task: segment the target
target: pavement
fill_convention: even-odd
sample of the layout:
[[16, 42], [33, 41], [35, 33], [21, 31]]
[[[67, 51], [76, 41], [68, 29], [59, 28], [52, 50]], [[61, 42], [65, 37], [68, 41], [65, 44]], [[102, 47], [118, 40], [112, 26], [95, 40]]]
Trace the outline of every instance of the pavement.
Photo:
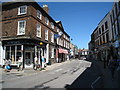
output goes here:
[[[93, 74], [91, 77], [95, 76], [96, 78], [97, 79], [92, 82], [95, 83], [100, 83], [97, 85], [102, 85], [103, 83], [103, 87], [100, 88], [114, 88], [112, 89], [117, 88], [118, 88], [118, 78], [117, 71], [115, 71], [115, 75], [114, 79], [112, 79], [111, 74], [111, 73], [108, 67], [104, 68], [103, 63], [102, 61], [91, 60], [90, 62], [92, 62], [94, 64], [91, 70], [88, 69], [88, 70], [85, 75], [86, 75], [86, 77], [84, 76], [83, 80], [84, 79], [89, 76], [88, 75], [87, 73], [91, 73], [92, 72], [92, 73], [96, 72], [98, 74]], [[53, 65], [48, 65], [45, 69], [45, 70], [40, 71], [38, 70], [36, 71], [32, 69], [28, 70], [18, 71], [16, 69], [12, 69], [11, 71], [6, 73], [5, 71], [4, 73], [4, 69], [0, 68], [1, 73], [0, 74], [1, 79], [0, 77], [0, 83], [4, 82], [2, 79], [2, 77], [5, 77], [2, 75], [7, 74], [11, 74], [11, 75], [15, 74], [19, 76], [21, 75], [26, 76], [36, 74], [39, 72], [45, 72], [53, 69], [58, 67], [59, 66], [63, 65], [64, 64], [72, 62], [70, 61], [64, 61], [66, 62], [51, 64]], [[93, 88], [99, 88], [101, 87], [99, 86], [97, 86], [95, 87]], [[102, 79], [101, 81], [99, 77], [103, 78]], [[79, 82], [81, 81], [79, 80], [78, 80]], [[74, 87], [74, 82], [73, 85]], [[91, 71], [92, 69], [93, 71]], [[82, 81], [81, 83], [83, 83]]]
[[104, 64], [103, 61], [99, 61], [93, 60], [95, 61], [91, 61], [94, 63], [101, 73], [102, 76], [101, 76], [103, 80], [103, 83], [104, 87], [102, 88], [118, 88], [118, 78], [117, 71], [115, 71], [114, 78], [113, 80], [112, 77], [110, 69], [108, 67], [104, 68]]
[[[39, 73], [37, 72], [45, 72], [53, 69], [58, 67], [59, 66], [60, 66], [66, 63], [69, 63], [71, 61], [64, 61], [66, 62], [56, 63], [55, 63], [51, 65], [47, 65], [47, 67], [45, 67], [45, 70], [41, 70], [41, 71], [40, 70], [26, 69], [25, 69], [21, 71], [16, 70], [18, 69], [13, 69], [9, 72], [5, 72], [3, 68], [0, 68], [0, 83], [3, 83], [5, 81], [3, 79], [5, 75], [14, 76], [12, 75], [17, 76], [28, 76], [33, 75]], [[73, 60], [74, 60], [74, 59], [73, 58]]]

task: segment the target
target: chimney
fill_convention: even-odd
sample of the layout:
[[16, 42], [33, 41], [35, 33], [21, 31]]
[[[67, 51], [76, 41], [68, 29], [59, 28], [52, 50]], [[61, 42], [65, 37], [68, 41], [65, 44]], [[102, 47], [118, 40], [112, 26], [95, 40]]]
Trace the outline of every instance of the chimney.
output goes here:
[[47, 12], [45, 13], [49, 13], [49, 10], [48, 5], [43, 5], [43, 10]]

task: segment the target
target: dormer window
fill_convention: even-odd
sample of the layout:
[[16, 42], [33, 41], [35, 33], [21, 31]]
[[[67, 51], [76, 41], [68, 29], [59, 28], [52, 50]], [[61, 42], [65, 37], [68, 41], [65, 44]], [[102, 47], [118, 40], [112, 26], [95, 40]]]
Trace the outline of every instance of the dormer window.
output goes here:
[[45, 18], [45, 22], [48, 26], [49, 24], [49, 20], [46, 16]]
[[54, 25], [51, 21], [51, 28], [54, 29]]
[[37, 16], [41, 21], [42, 19], [42, 14], [38, 9], [37, 11]]
[[20, 6], [18, 9], [18, 15], [26, 14], [27, 12], [27, 6]]

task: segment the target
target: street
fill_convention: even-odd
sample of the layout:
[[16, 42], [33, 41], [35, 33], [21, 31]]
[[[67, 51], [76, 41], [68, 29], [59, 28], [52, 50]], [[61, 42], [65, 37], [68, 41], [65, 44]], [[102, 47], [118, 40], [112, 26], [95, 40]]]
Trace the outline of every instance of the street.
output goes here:
[[98, 70], [95, 70], [95, 67], [91, 62], [82, 60], [71, 60], [73, 61], [69, 61], [63, 62], [60, 66], [58, 62], [58, 66], [54, 67], [54, 65], [43, 71], [32, 71], [34, 72], [30, 74], [30, 73], [25, 74], [21, 72], [21, 73], [3, 73], [3, 79], [4, 81], [2, 86], [4, 86], [1, 88], [71, 88], [75, 87], [80, 88], [91, 88], [91, 85], [94, 80], [98, 77]]

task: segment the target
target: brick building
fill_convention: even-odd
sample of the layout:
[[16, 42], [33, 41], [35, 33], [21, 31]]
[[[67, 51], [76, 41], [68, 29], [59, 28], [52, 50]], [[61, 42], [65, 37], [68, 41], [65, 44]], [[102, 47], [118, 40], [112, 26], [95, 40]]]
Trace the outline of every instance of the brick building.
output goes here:
[[[29, 68], [33, 67], [34, 59], [35, 56], [37, 56], [39, 65], [41, 62], [41, 56], [44, 56], [46, 59], [46, 63], [50, 64], [53, 63], [57, 62], [59, 57], [61, 58], [59, 55], [59, 53], [64, 53], [65, 55], [64, 55], [62, 59], [69, 54], [69, 50], [70, 36], [66, 33], [61, 25], [62, 25], [59, 21], [59, 23], [53, 20], [51, 16], [49, 14], [49, 9], [47, 5], [43, 5], [41, 8], [37, 2], [8, 2], [2, 4], [2, 19], [0, 22], [1, 24], [2, 22], [2, 31], [1, 44], [0, 49], [1, 53], [0, 53], [2, 57], [0, 57], [1, 59], [0, 64], [3, 65], [4, 65], [4, 63], [3, 59], [7, 59], [11, 58], [12, 60], [12, 65], [17, 65], [17, 61], [19, 57], [21, 57], [23, 61], [23, 67], [26, 68], [28, 67]], [[62, 39], [63, 42], [60, 46], [59, 43], [61, 43], [61, 41], [58, 43], [57, 42], [58, 39]], [[62, 34], [60, 35], [58, 34], [62, 32]], [[59, 48], [60, 50], [61, 48], [62, 52], [60, 52]], [[65, 44], [63, 47], [62, 45], [65, 43]], [[65, 38], [64, 36], [65, 34]]]

